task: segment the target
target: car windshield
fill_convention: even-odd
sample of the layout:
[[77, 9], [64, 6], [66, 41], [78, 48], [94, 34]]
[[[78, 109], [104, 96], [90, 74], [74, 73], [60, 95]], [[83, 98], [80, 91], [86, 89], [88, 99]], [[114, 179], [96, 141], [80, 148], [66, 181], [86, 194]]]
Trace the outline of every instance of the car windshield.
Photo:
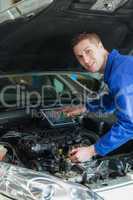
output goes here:
[[52, 0], [0, 0], [0, 23], [11, 20], [14, 20], [21, 17], [27, 17], [36, 15], [37, 13], [46, 8], [54, 1]]
[[16, 107], [20, 108], [21, 107], [25, 107], [31, 103], [31, 102], [36, 104], [36, 106], [44, 101], [43, 103], [47, 105], [49, 101], [52, 101], [52, 105], [58, 103], [63, 104], [67, 101], [69, 103], [73, 101], [73, 103], [77, 101], [77, 102], [82, 101], [86, 93], [87, 94], [95, 98], [96, 98], [98, 92], [101, 86], [100, 81], [97, 79], [91, 76], [87, 73], [65, 73], [61, 74], [53, 73], [41, 73], [35, 74], [34, 73], [30, 74], [6, 75], [1, 76], [0, 83], [0, 102], [1, 108], [7, 108], [7, 109]]

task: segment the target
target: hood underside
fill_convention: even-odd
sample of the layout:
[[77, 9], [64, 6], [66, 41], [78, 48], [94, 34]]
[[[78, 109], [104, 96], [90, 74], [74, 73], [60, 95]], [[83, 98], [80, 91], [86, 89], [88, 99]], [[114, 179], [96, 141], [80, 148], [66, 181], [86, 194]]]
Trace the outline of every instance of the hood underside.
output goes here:
[[[117, 1], [107, 1], [103, 5], [106, 7], [103, 9], [101, 4], [97, 5], [99, 1], [77, 0], [55, 0], [49, 7], [32, 17], [23, 16], [15, 20], [6, 21], [0, 25], [0, 67], [1, 71], [12, 72], [18, 72], [48, 70], [48, 71], [59, 70], [63, 71], [70, 70], [74, 70], [78, 71], [82, 69], [80, 67], [76, 62], [71, 49], [71, 41], [73, 37], [79, 33], [86, 32], [95, 32], [100, 35], [105, 47], [110, 51], [113, 47], [124, 53], [132, 53], [133, 37], [133, 23], [132, 19], [133, 15], [133, 0], [125, 1], [121, 4]], [[115, 5], [110, 3], [119, 3], [115, 9], [110, 10], [109, 5]]]

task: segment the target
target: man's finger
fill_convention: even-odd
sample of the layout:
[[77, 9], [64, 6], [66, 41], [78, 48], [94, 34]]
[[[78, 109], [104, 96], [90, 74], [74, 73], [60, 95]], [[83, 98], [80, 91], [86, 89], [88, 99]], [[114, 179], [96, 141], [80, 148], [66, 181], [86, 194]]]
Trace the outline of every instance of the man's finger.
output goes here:
[[78, 156], [77, 158], [76, 154], [73, 155], [68, 158], [72, 161], [71, 162], [79, 163]]
[[75, 163], [80, 163], [80, 161], [76, 158], [70, 160], [72, 161], [70, 162]]
[[67, 112], [67, 116], [74, 116], [80, 113], [76, 110], [74, 110], [72, 111]]
[[80, 148], [76, 148], [72, 149], [69, 153], [69, 155], [73, 155], [78, 152], [78, 149]]

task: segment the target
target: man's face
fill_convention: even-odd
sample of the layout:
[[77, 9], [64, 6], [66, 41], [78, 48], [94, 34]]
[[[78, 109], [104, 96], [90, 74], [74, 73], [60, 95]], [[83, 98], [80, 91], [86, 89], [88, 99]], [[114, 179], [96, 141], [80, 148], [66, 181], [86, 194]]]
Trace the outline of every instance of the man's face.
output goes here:
[[91, 41], [88, 39], [83, 39], [83, 40], [78, 43], [78, 44], [74, 46], [73, 50], [76, 57], [79, 62], [87, 71], [92, 72], [97, 72], [101, 70], [102, 70], [103, 67], [105, 63], [105, 60], [104, 49], [101, 43], [99, 41], [99, 43], [95, 41]]

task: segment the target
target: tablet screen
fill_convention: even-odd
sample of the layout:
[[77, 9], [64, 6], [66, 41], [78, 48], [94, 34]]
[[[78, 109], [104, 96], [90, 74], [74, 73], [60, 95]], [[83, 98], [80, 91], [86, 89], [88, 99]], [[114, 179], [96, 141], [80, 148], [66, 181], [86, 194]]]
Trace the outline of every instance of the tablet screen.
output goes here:
[[60, 108], [51, 108], [47, 109], [41, 109], [41, 111], [43, 115], [49, 122], [52, 126], [57, 126], [69, 124], [74, 124], [75, 122], [75, 120], [70, 117], [68, 117], [63, 111], [62, 112]]

